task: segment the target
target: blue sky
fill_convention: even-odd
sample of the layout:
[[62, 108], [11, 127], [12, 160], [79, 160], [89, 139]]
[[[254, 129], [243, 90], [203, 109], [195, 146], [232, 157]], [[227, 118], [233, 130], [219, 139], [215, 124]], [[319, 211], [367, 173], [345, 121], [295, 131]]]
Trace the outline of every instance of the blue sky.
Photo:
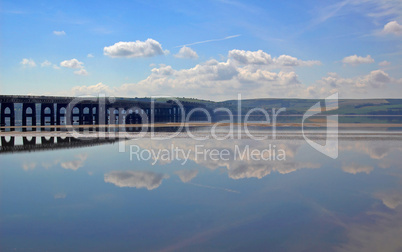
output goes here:
[[101, 93], [117, 96], [138, 96], [165, 95], [193, 97], [216, 100], [233, 99], [240, 92], [244, 98], [279, 97], [325, 97], [335, 92], [345, 98], [401, 98], [402, 84], [402, 2], [398, 0], [300, 1], [245, 1], [216, 0], [208, 1], [1, 1], [0, 94], [95, 95]]

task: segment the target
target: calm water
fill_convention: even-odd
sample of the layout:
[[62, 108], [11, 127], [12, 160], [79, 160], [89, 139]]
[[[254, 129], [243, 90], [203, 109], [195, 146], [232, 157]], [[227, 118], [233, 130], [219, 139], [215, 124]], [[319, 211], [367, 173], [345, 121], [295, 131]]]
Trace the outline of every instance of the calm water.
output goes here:
[[[0, 241], [1, 251], [246, 251], [402, 251], [402, 138], [399, 134], [391, 135], [371, 134], [357, 137], [352, 134], [341, 137], [339, 143], [339, 157], [335, 159], [329, 158], [312, 148], [301, 138], [290, 135], [276, 140], [257, 141], [248, 139], [198, 141], [188, 138], [181, 138], [159, 141], [146, 139], [100, 144], [75, 144], [76, 148], [63, 148], [45, 151], [18, 152], [2, 152], [0, 158], [1, 198]], [[15, 137], [15, 146], [22, 146], [22, 137]], [[220, 154], [210, 155], [212, 151]]]

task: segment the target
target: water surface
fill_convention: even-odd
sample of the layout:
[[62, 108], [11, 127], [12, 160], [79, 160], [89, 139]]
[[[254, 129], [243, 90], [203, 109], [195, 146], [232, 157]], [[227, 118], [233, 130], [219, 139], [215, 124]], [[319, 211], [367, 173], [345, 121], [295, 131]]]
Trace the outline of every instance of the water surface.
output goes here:
[[[302, 137], [296, 137], [289, 132], [275, 140], [258, 141], [250, 139], [205, 140], [199, 141], [184, 137], [165, 140], [153, 140], [147, 138], [122, 142], [112, 141], [85, 142], [57, 148], [57, 138], [53, 138], [54, 144], [47, 144], [38, 136], [34, 142], [49, 147], [36, 151], [34, 147], [20, 148], [24, 143], [21, 136], [15, 136], [14, 147], [2, 147], [0, 158], [1, 198], [0, 241], [1, 251], [178, 251], [268, 251], [400, 251], [402, 244], [400, 237], [402, 232], [402, 137], [398, 134], [368, 133], [364, 135], [343, 134], [339, 141], [339, 158], [333, 159], [320, 153], [307, 144]], [[224, 158], [208, 155], [208, 150], [223, 153]]]

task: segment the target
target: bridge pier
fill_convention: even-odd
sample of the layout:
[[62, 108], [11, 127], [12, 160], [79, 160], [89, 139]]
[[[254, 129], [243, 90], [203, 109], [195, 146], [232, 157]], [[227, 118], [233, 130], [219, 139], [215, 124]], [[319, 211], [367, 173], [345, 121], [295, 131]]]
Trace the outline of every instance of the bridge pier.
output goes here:
[[35, 145], [36, 143], [36, 137], [32, 137], [31, 140], [27, 140], [29, 139], [27, 137], [23, 137], [23, 145]]
[[54, 142], [54, 137], [50, 137], [49, 139], [46, 139], [46, 137], [41, 137], [41, 144], [53, 144]]
[[[67, 120], [67, 124], [72, 125], [74, 125], [74, 118], [77, 118], [78, 116], [78, 125], [83, 125], [83, 108], [82, 104], [77, 104], [72, 108], [69, 120]], [[79, 131], [82, 131], [83, 129], [84, 128], [79, 128]]]
[[[28, 126], [27, 123], [27, 119], [30, 118], [31, 118], [31, 124], [32, 126], [36, 126], [36, 104], [34, 103], [23, 103], [22, 108], [22, 126]], [[23, 128], [23, 131], [26, 131], [27, 129], [28, 128]], [[33, 131], [36, 131], [36, 128], [32, 128]], [[30, 109], [30, 113], [26, 111], [29, 109]]]
[[13, 147], [15, 144], [15, 138], [14, 136], [10, 137], [10, 140], [8, 141], [6, 141], [6, 139], [3, 135], [1, 138], [1, 143], [2, 147]]
[[[55, 116], [54, 109], [54, 103], [42, 103], [41, 106], [41, 122], [42, 130], [45, 130], [46, 123], [48, 122], [51, 124], [49, 125], [54, 125], [54, 114]], [[49, 108], [50, 112], [45, 111]], [[49, 129], [52, 131], [55, 129], [51, 128]]]
[[58, 144], [63, 143], [69, 143], [70, 141], [70, 137], [63, 138], [61, 137], [57, 137], [57, 142]]
[[[56, 125], [66, 125], [67, 123], [66, 112], [67, 114], [67, 108], [68, 104], [61, 103], [57, 103], [56, 106]], [[57, 131], [59, 131], [62, 129], [58, 128], [57, 127]]]
[[82, 109], [83, 125], [93, 125], [93, 105], [91, 104], [82, 104], [81, 107]]
[[[14, 102], [9, 102], [5, 103], [2, 103], [1, 110], [1, 115], [0, 119], [1, 123], [1, 126], [6, 126], [6, 118], [9, 118], [10, 122], [10, 125], [8, 126], [15, 126], [15, 117]], [[12, 129], [11, 127], [10, 131], [14, 131], [13, 127]]]

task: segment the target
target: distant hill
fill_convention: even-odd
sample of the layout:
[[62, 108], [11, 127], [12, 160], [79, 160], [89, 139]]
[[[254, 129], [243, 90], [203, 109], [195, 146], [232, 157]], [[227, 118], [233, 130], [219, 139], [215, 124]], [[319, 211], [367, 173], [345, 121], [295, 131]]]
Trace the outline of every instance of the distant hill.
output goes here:
[[[337, 101], [339, 109], [325, 112], [325, 114], [352, 115], [402, 115], [402, 99], [341, 99]], [[316, 99], [250, 99], [246, 100], [242, 100], [242, 108], [263, 108], [269, 110], [273, 108], [286, 108], [286, 112], [283, 114], [304, 114], [308, 109], [319, 101], [324, 102], [324, 100]], [[216, 103], [217, 106], [233, 107], [237, 106], [237, 100], [229, 100], [222, 102]]]
[[[325, 115], [339, 115], [339, 123], [402, 123], [402, 99], [340, 99], [338, 102], [338, 109], [327, 111], [323, 111], [315, 116], [316, 120], [320, 118], [325, 118]], [[176, 98], [179, 100], [196, 102], [204, 104], [208, 108], [212, 110], [216, 108], [227, 108], [232, 112], [235, 117], [240, 114], [244, 117], [251, 109], [260, 108], [265, 110], [272, 116], [272, 109], [286, 108], [286, 111], [281, 112], [278, 121], [285, 122], [300, 122], [305, 112], [318, 102], [321, 102], [321, 106], [325, 105], [325, 99], [283, 99], [279, 98], [253, 99], [249, 99], [241, 100], [241, 113], [238, 112], [238, 100], [230, 100], [219, 102], [204, 100], [184, 98]], [[265, 120], [264, 114], [257, 112], [252, 113], [251, 118], [254, 120]], [[220, 112], [217, 117], [223, 118], [227, 117], [227, 113]]]

